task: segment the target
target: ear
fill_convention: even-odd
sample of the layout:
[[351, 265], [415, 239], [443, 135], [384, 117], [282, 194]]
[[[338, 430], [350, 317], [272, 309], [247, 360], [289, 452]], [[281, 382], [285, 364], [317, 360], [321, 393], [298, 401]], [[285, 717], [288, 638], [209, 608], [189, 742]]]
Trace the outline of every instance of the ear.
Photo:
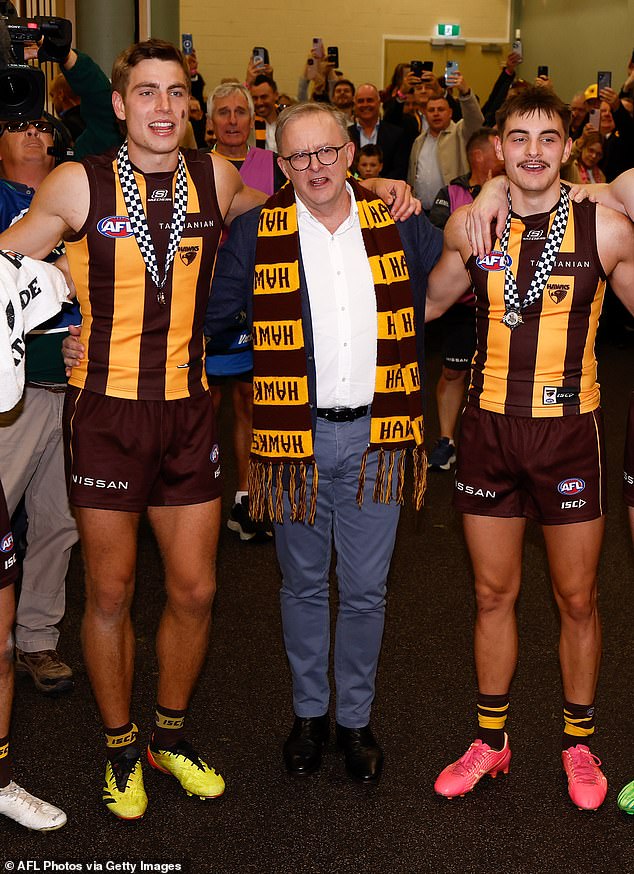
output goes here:
[[351, 141], [345, 144], [345, 150], [348, 170], [350, 168], [354, 160], [356, 149], [355, 144]]
[[503, 162], [504, 158], [502, 147], [502, 142], [500, 137], [497, 134], [494, 139], [494, 146], [496, 157]]
[[126, 116], [123, 96], [117, 91], [113, 91], [112, 96], [112, 103], [114, 112], [116, 116], [119, 120], [125, 120]]
[[286, 166], [287, 162], [285, 161], [278, 154], [277, 161], [278, 166], [287, 180], [291, 180]]
[[572, 150], [573, 142], [571, 138], [569, 137], [564, 148], [562, 159], [562, 163], [565, 163], [569, 158]]

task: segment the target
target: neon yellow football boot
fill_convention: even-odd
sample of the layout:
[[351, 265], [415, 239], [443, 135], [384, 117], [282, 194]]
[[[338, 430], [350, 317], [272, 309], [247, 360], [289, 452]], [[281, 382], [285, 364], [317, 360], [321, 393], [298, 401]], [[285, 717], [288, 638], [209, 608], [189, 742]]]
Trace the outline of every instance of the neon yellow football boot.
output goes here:
[[225, 789], [224, 779], [205, 763], [191, 745], [187, 741], [181, 740], [178, 744], [168, 749], [158, 749], [148, 746], [147, 753], [149, 764], [161, 772], [169, 774], [176, 778], [188, 795], [197, 796], [202, 799], [213, 798], [222, 795]]
[[144, 787], [140, 753], [136, 746], [129, 746], [112, 761], [108, 760], [106, 767], [105, 784], [102, 797], [105, 804], [112, 813], [120, 819], [129, 820], [139, 819], [143, 816], [147, 808], [148, 800]]

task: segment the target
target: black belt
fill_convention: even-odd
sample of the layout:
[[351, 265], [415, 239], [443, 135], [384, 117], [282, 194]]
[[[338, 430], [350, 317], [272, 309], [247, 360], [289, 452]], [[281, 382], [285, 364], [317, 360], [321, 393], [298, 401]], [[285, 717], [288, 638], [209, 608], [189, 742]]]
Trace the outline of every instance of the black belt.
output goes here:
[[53, 393], [62, 393], [66, 392], [67, 384], [42, 383], [27, 381], [25, 386], [32, 388], [44, 389], [46, 391]]
[[345, 422], [350, 422], [367, 415], [370, 406], [366, 405], [355, 408], [347, 408], [343, 407], [331, 408], [317, 408], [316, 413], [317, 417], [325, 419], [329, 421], [338, 423]]

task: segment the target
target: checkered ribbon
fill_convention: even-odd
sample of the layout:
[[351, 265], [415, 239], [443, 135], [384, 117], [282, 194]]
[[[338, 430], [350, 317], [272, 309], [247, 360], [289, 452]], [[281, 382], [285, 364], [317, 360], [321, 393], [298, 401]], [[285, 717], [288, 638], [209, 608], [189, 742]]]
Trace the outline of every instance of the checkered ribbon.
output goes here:
[[[534, 275], [524, 300], [520, 302], [516, 281], [510, 267], [506, 269], [504, 289], [505, 315], [502, 322], [512, 329], [522, 322], [520, 310], [528, 307], [540, 298], [551, 273], [564, 236], [569, 214], [569, 201], [568, 188], [561, 184], [561, 193], [559, 206], [541, 256], [536, 266]], [[501, 246], [503, 253], [507, 255], [511, 224], [511, 198], [509, 190], [508, 195], [509, 211], [507, 215], [504, 231], [501, 240]]]
[[160, 303], [165, 304], [163, 289], [184, 229], [188, 195], [188, 190], [185, 164], [182, 153], [178, 152], [178, 165], [169, 243], [166, 258], [163, 279], [160, 278], [154, 246], [128, 154], [127, 141], [124, 141], [117, 155], [117, 171], [132, 230], [149, 273], [158, 290], [157, 297]]

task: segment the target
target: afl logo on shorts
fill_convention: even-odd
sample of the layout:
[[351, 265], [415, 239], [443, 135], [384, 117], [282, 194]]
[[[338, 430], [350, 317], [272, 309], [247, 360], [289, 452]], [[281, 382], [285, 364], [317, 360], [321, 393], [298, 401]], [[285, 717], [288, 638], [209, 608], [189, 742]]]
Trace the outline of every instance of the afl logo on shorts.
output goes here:
[[218, 462], [219, 458], [219, 448], [218, 444], [214, 444], [211, 451], [210, 455], [210, 459], [214, 464]]
[[507, 254], [495, 250], [484, 256], [476, 258], [476, 263], [479, 268], [486, 271], [503, 271], [512, 265], [512, 258]]
[[104, 236], [110, 238], [125, 238], [133, 235], [133, 231], [128, 216], [109, 216], [101, 219], [97, 225], [97, 230]]
[[9, 532], [3, 536], [0, 541], [0, 549], [3, 553], [7, 553], [12, 551], [14, 546], [14, 541], [13, 537], [12, 532]]
[[568, 478], [560, 482], [557, 487], [560, 494], [568, 496], [571, 495], [576, 495], [582, 492], [585, 488], [585, 481], [582, 479], [572, 477], [574, 478]]

